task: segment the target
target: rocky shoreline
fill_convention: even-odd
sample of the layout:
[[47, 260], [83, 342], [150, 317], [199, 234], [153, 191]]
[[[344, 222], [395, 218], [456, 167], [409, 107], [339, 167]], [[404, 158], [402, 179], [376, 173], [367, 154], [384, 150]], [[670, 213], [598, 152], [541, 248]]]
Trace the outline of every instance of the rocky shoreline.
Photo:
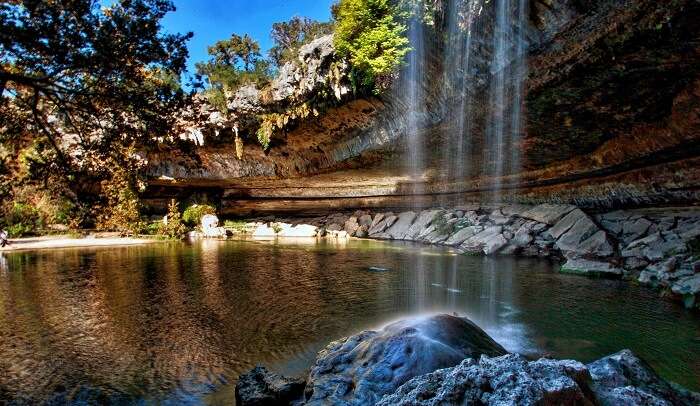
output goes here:
[[269, 217], [246, 223], [247, 231], [258, 238], [291, 237], [347, 238], [352, 237], [385, 240], [397, 240], [449, 246], [467, 255], [514, 255], [549, 258], [562, 262], [561, 272], [595, 277], [620, 278], [658, 289], [664, 296], [681, 301], [690, 309], [700, 308], [700, 209], [626, 210], [603, 213], [590, 214], [573, 205], [540, 204], [535, 206], [521, 205], [489, 206], [468, 205], [447, 209], [439, 208], [398, 213], [359, 211], [352, 213], [339, 213], [308, 219], [288, 219]]
[[477, 326], [465, 318], [442, 314], [399, 321], [388, 325], [378, 331], [366, 331], [331, 343], [319, 353], [306, 379], [291, 379], [275, 374], [260, 366], [241, 376], [236, 386], [236, 401], [239, 406], [288, 405], [442, 405], [465, 404], [521, 405], [549, 404], [604, 405], [697, 405], [700, 401], [700, 395], [686, 390], [659, 377], [651, 367], [628, 350], [604, 357], [587, 365], [577, 361], [548, 359], [530, 360], [518, 354], [510, 354]]

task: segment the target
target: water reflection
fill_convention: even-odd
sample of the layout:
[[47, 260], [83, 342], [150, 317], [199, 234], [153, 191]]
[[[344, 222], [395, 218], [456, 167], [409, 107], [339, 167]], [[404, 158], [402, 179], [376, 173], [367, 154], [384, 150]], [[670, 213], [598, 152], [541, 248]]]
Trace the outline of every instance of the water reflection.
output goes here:
[[[612, 281], [597, 281], [556, 274], [548, 263], [542, 261], [465, 257], [443, 250], [417, 246], [364, 241], [305, 243], [206, 241], [192, 245], [173, 244], [105, 249], [77, 249], [32, 253], [13, 253], [6, 256], [6, 271], [0, 274], [0, 400], [23, 398], [28, 404], [53, 399], [91, 399], [97, 395], [109, 399], [231, 404], [236, 376], [260, 361], [288, 374], [303, 374], [317, 351], [331, 340], [414, 313], [442, 311], [469, 316], [509, 350], [590, 360], [625, 347], [633, 348], [668, 377], [690, 387], [700, 387], [700, 346], [696, 340], [700, 321], [673, 304], [659, 301], [654, 293]], [[385, 272], [369, 272], [371, 266], [389, 269]]]

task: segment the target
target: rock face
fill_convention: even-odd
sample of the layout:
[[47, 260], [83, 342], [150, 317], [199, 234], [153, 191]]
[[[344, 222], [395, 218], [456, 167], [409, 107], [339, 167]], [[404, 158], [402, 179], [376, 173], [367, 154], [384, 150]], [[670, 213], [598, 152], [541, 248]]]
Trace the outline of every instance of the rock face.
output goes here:
[[482, 354], [493, 356], [504, 354], [505, 350], [478, 327], [466, 319], [447, 315], [429, 317], [406, 320], [391, 324], [379, 331], [368, 331], [334, 342], [321, 351], [308, 377], [306, 391], [307, 405], [371, 405], [378, 401], [381, 397], [394, 391], [402, 384], [415, 376], [454, 365], [469, 357], [477, 357]]
[[[667, 2], [643, 0], [539, 1], [532, 1], [526, 29], [529, 48], [529, 65], [524, 97], [527, 114], [522, 143], [524, 169], [517, 175], [517, 185], [508, 178], [499, 180], [506, 187], [503, 198], [522, 202], [575, 204], [592, 209], [670, 203], [694, 203], [698, 201], [700, 150], [700, 63], [696, 23], [700, 16], [700, 5], [694, 0]], [[352, 98], [347, 81], [334, 82], [336, 67], [343, 78], [349, 67], [336, 63], [330, 37], [323, 37], [302, 48], [296, 64], [285, 65], [269, 92], [245, 86], [229, 99], [230, 118], [204, 104], [197, 106], [189, 117], [183, 117], [189, 137], [205, 142], [188, 155], [162, 151], [150, 153], [148, 174], [152, 177], [145, 198], [154, 207], [164, 207], [170, 197], [206, 192], [220, 197], [225, 214], [318, 210], [355, 209], [364, 202], [375, 208], [415, 209], [416, 199], [405, 198], [416, 190], [423, 194], [419, 206], [431, 207], [443, 196], [455, 196], [458, 201], [479, 201], [496, 180], [475, 171], [474, 178], [447, 179], [428, 176], [424, 184], [413, 187], [405, 177], [406, 101], [392, 91], [380, 97]], [[462, 94], [487, 94], [491, 70], [485, 63], [492, 60], [492, 30], [485, 29], [474, 42], [484, 45], [473, 55], [474, 87], [464, 91], [443, 70], [446, 21], [436, 15], [435, 37], [426, 40], [425, 111], [420, 111], [420, 124], [427, 133], [428, 169], [444, 169], [449, 163], [453, 117], [450, 106], [460, 106]], [[314, 119], [295, 123], [273, 140], [270, 150], [263, 152], [254, 137], [262, 113], [280, 113], [284, 106], [313, 98], [322, 91], [332, 95], [339, 105], [321, 111]], [[479, 169], [484, 149], [484, 132], [475, 127], [471, 161]], [[494, 2], [484, 2], [484, 11], [478, 18], [492, 18]], [[484, 121], [484, 109], [476, 103], [472, 123]], [[246, 145], [239, 159], [235, 134]], [[554, 219], [532, 218], [551, 225], [562, 218], [554, 214]], [[442, 86], [436, 86], [435, 77], [446, 78]], [[642, 233], [645, 222], [635, 225]]]
[[603, 358], [588, 365], [588, 368], [593, 379], [593, 389], [600, 403], [606, 405], [637, 405], [641, 404], [654, 405], [695, 405], [700, 404], [700, 394], [690, 392], [669, 383], [660, 378], [651, 367], [628, 350], [624, 350], [620, 352]]
[[249, 372], [240, 376], [235, 388], [236, 405], [241, 406], [275, 406], [289, 403], [302, 397], [305, 384], [303, 380], [296, 380], [287, 378], [271, 372], [262, 366], [258, 366]]

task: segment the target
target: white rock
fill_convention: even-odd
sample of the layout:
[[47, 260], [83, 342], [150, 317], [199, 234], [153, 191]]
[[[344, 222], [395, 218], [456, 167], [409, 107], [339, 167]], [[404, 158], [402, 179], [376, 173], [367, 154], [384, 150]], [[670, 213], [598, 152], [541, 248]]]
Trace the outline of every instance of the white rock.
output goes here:
[[218, 217], [212, 214], [209, 214], [202, 217], [201, 222], [201, 226], [202, 232], [205, 237], [215, 238], [220, 237], [225, 237], [227, 233], [224, 227], [219, 227], [219, 221]]

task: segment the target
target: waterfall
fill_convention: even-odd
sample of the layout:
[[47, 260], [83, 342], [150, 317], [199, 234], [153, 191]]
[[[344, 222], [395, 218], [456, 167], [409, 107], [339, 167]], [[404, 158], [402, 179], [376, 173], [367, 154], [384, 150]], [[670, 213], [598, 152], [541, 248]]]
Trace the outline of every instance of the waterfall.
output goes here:
[[[503, 201], [502, 191], [516, 183], [521, 164], [520, 159], [523, 113], [523, 85], [527, 72], [526, 60], [527, 42], [526, 37], [528, 0], [450, 0], [446, 2], [444, 17], [445, 40], [442, 58], [443, 72], [438, 84], [425, 67], [433, 65], [427, 63], [424, 34], [423, 0], [412, 1], [413, 16], [409, 22], [408, 34], [412, 49], [407, 59], [402, 89], [406, 112], [407, 171], [412, 183], [410, 190], [414, 197], [413, 205], [418, 208], [420, 196], [425, 193], [425, 178], [429, 161], [434, 168], [432, 148], [439, 157], [436, 172], [447, 190], [453, 182], [458, 188], [467, 180], [483, 176], [491, 181], [481, 183], [491, 191], [481, 198], [493, 202]], [[426, 106], [428, 96], [425, 90], [439, 85], [444, 108], [440, 108], [445, 124], [440, 145], [431, 147], [430, 154], [425, 149], [426, 142], [423, 129], [430, 106]], [[443, 197], [444, 204], [454, 203]]]
[[461, 179], [470, 175], [472, 170], [470, 158], [472, 153], [472, 108], [474, 101], [470, 87], [470, 74], [473, 70], [472, 60], [473, 38], [477, 29], [475, 17], [479, 9], [481, 0], [450, 0], [448, 11], [448, 24], [447, 41], [444, 60], [445, 72], [444, 83], [448, 84], [445, 88], [446, 94], [445, 99], [450, 100], [452, 94], [456, 93], [458, 102], [448, 106], [448, 119], [451, 124], [447, 142], [443, 145], [444, 179], [449, 180]]
[[526, 68], [525, 53], [526, 47], [525, 32], [527, 0], [497, 0], [495, 4], [492, 57], [490, 67], [491, 75], [489, 87], [489, 115], [485, 132], [486, 139], [485, 146], [484, 173], [492, 178], [492, 186], [491, 201], [498, 202], [502, 201], [503, 175], [517, 174], [520, 166], [520, 141], [522, 129], [522, 90]]
[[425, 79], [424, 68], [425, 47], [422, 14], [419, 10], [422, 3], [418, 1], [415, 6], [415, 15], [411, 20], [408, 34], [412, 49], [408, 57], [408, 66], [406, 72], [407, 125], [408, 147], [408, 167], [413, 184], [412, 193], [414, 197], [413, 205], [419, 208], [420, 196], [424, 193], [423, 178], [423, 173], [425, 169], [424, 145], [421, 132], [422, 122], [422, 112], [425, 108], [425, 96], [422, 85]]

